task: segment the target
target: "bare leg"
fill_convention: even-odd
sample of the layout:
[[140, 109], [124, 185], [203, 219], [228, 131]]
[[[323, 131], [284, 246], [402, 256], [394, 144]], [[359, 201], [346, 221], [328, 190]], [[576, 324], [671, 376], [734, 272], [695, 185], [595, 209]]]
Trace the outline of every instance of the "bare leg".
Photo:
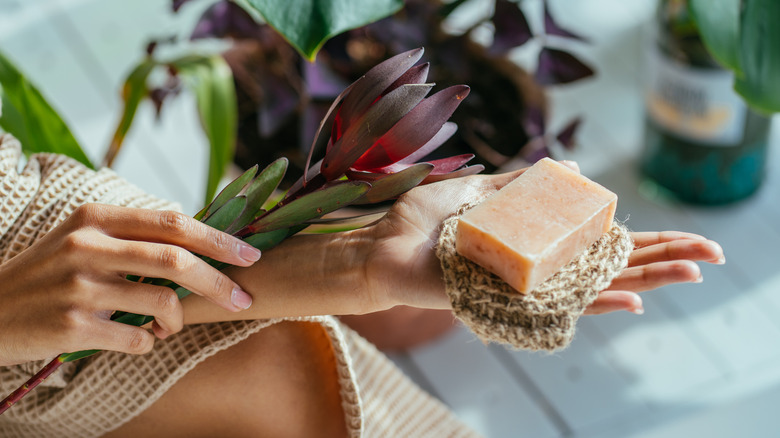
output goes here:
[[302, 322], [284, 322], [264, 329], [236, 345], [206, 360], [190, 372], [159, 400], [139, 416], [107, 436], [112, 437], [216, 437], [342, 437], [346, 435], [344, 415], [341, 405], [335, 360], [327, 334], [318, 324]]

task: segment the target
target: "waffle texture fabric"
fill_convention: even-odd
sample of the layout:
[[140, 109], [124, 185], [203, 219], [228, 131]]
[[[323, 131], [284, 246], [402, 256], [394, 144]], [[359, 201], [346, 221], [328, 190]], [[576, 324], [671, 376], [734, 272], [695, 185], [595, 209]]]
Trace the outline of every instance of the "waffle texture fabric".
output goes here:
[[[183, 331], [164, 340], [157, 340], [153, 352], [142, 356], [103, 352], [82, 360], [65, 364], [38, 387], [0, 417], [0, 436], [5, 438], [71, 436], [83, 438], [100, 436], [122, 425], [148, 408], [189, 371], [207, 358], [234, 345], [266, 327], [284, 320], [308, 321], [321, 324], [332, 344], [339, 380], [342, 405], [350, 437], [422, 436], [451, 437], [478, 436], [461, 422], [439, 402], [425, 393], [399, 371], [388, 359], [355, 333], [330, 316], [313, 317], [231, 322], [187, 326]], [[85, 203], [100, 203], [148, 209], [177, 209], [176, 205], [146, 194], [107, 169], [92, 171], [68, 157], [51, 154], [34, 154], [21, 170], [21, 146], [12, 136], [0, 134], [0, 261], [5, 262], [23, 251], [63, 221], [79, 206]], [[0, 396], [5, 396], [22, 384], [49, 361], [45, 360], [0, 368]]]
[[459, 255], [455, 248], [455, 236], [460, 215], [477, 203], [473, 202], [460, 208], [458, 214], [446, 220], [443, 224], [436, 251], [444, 272], [445, 285], [455, 316], [467, 326], [485, 343], [492, 342], [506, 344], [518, 349], [555, 351], [567, 347], [573, 339], [577, 321], [584, 311], [627, 265], [629, 256], [634, 246], [627, 229], [615, 221], [611, 230], [554, 275], [528, 294], [520, 294], [498, 277], [475, 263]]

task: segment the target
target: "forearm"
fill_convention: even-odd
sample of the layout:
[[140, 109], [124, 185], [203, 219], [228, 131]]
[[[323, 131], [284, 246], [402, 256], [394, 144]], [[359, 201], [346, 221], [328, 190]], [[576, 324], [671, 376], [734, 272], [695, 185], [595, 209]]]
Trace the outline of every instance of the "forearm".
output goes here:
[[195, 295], [191, 295], [184, 299], [185, 324], [222, 321], [336, 314], [360, 314], [392, 306], [376, 299], [367, 288], [364, 265], [371, 242], [370, 234], [363, 229], [344, 233], [294, 236], [273, 249], [265, 252], [260, 260], [249, 268], [228, 268], [225, 272], [254, 298], [252, 305], [248, 310], [235, 313], [226, 311]]

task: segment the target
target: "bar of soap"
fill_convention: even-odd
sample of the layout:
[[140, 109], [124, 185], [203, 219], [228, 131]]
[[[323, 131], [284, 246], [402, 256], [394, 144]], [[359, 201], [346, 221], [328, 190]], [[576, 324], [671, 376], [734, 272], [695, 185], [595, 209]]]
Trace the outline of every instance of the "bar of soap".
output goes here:
[[497, 275], [519, 292], [528, 293], [558, 271], [610, 229], [617, 203], [617, 195], [556, 161], [546, 158], [539, 161], [513, 181], [461, 216], [456, 233], [456, 252]]

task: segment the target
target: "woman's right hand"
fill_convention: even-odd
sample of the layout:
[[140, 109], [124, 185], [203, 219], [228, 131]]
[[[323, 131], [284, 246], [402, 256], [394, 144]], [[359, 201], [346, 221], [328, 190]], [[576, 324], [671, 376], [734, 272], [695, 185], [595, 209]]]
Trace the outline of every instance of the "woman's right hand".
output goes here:
[[155, 337], [145, 329], [111, 321], [110, 316], [115, 310], [154, 316], [153, 332], [162, 339], [183, 329], [183, 314], [181, 303], [171, 288], [128, 281], [127, 274], [168, 279], [235, 313], [248, 307], [252, 298], [229, 278], [197, 257], [195, 253], [237, 266], [249, 266], [259, 259], [260, 252], [238, 239], [214, 229], [183, 214], [169, 211], [154, 211], [93, 204], [80, 207], [63, 223], [20, 254], [0, 266], [0, 366], [53, 357], [61, 353], [92, 349], [112, 350], [141, 355], [151, 350]]

